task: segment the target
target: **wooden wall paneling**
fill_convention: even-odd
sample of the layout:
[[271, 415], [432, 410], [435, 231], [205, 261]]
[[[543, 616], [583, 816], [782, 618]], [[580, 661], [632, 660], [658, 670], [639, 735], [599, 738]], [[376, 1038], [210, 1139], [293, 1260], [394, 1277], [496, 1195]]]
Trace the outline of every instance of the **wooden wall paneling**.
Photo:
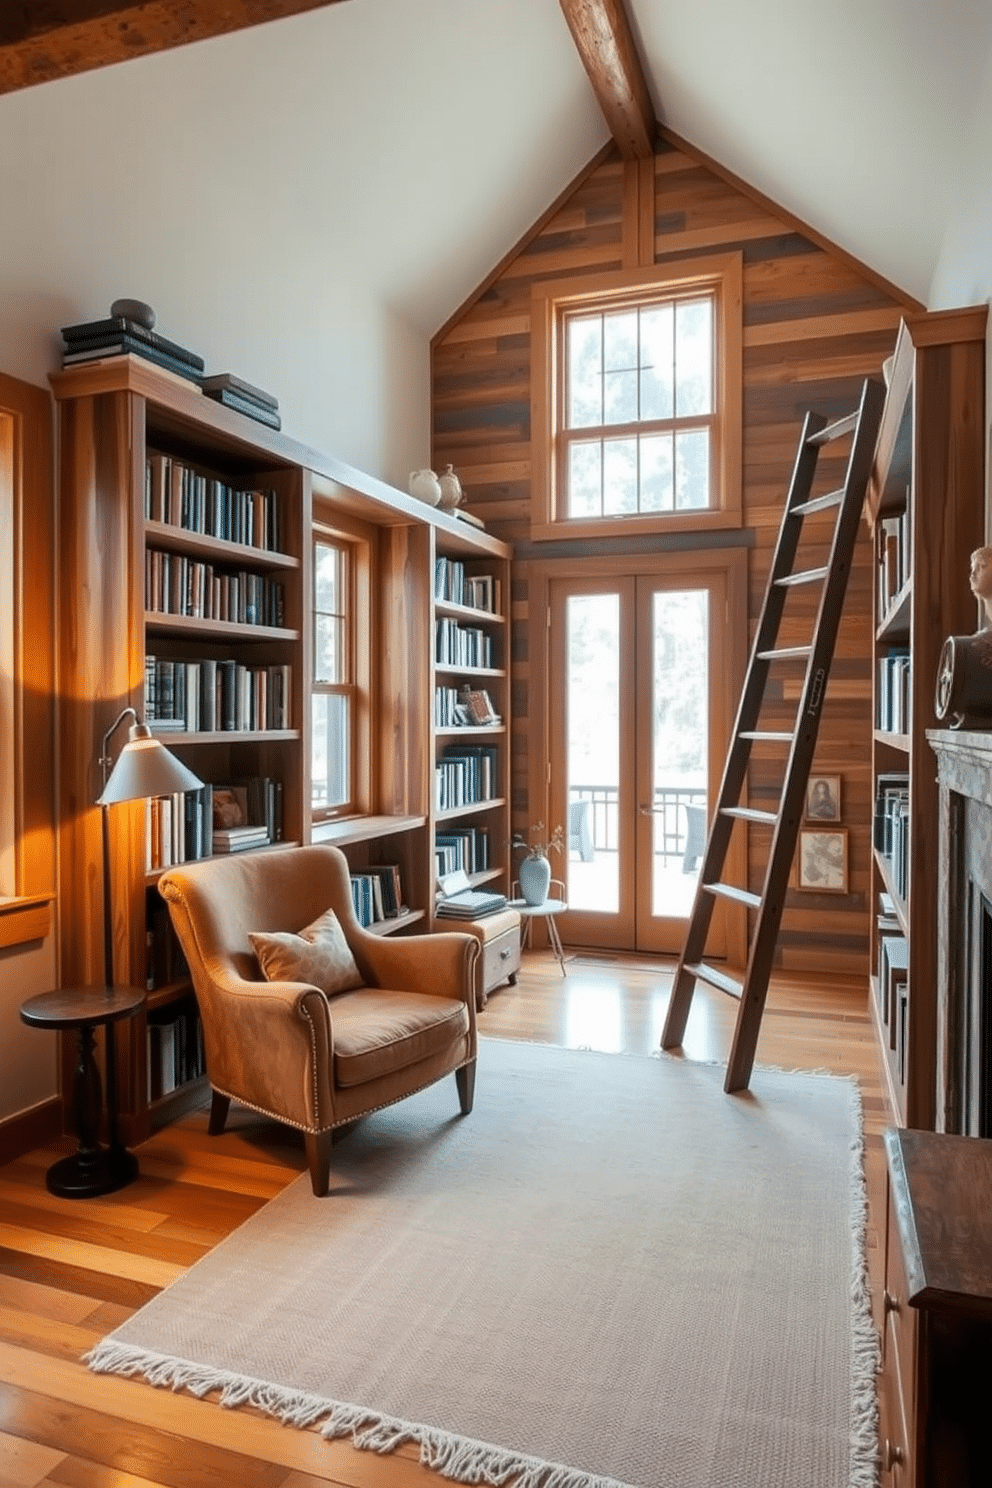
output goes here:
[[[541, 450], [525, 415], [531, 376], [530, 286], [539, 280], [601, 271], [648, 256], [631, 238], [639, 230], [651, 239], [651, 257], [665, 261], [739, 249], [743, 257], [743, 529], [750, 542], [748, 613], [751, 632], [761, 607], [770, 559], [803, 417], [812, 407], [832, 418], [856, 408], [865, 376], [877, 376], [894, 343], [899, 318], [917, 303], [663, 128], [650, 173], [652, 191], [635, 197], [631, 174], [615, 154], [599, 160], [433, 341], [433, 460], [440, 465], [450, 460], [462, 475], [470, 506], [498, 536], [519, 545], [514, 567], [513, 826], [529, 823], [528, 742], [538, 669], [535, 657], [519, 660], [530, 616], [528, 581], [530, 479]], [[870, 661], [863, 628], [871, 622], [872, 546], [864, 533], [859, 541], [820, 732], [816, 763], [839, 761], [845, 795], [842, 824], [850, 829], [850, 893], [842, 899], [790, 891], [779, 945], [779, 965], [863, 973], [867, 959], [866, 866], [870, 849]], [[766, 799], [774, 789], [772, 764], [759, 758], [752, 767], [752, 789]], [[748, 869], [750, 887], [760, 889], [765, 851], [752, 833]], [[786, 676], [778, 707], [788, 718], [798, 683]], [[823, 472], [839, 485], [844, 466], [836, 461]]]

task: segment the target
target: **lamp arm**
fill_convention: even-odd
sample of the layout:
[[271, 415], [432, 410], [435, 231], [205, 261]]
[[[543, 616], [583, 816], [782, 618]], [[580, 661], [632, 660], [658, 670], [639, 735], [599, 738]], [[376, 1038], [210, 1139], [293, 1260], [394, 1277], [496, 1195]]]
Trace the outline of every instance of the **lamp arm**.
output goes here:
[[127, 706], [120, 713], [103, 737], [99, 762], [102, 770], [102, 784], [105, 789], [108, 780], [111, 761], [109, 753], [109, 743], [111, 738], [125, 718], [130, 716], [136, 725], [140, 724], [139, 716], [133, 707]]

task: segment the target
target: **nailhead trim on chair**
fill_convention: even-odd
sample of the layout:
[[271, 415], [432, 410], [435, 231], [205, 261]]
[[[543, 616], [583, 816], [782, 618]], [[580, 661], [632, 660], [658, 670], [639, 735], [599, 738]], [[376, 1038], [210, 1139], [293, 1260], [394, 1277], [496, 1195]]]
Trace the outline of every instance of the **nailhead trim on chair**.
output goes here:
[[[314, 1135], [346, 1125], [399, 1103], [418, 1091], [428, 1087], [436, 1081], [428, 1081], [423, 1085], [371, 1108], [367, 1108], [334, 1122], [328, 1127], [314, 1128], [308, 1127], [254, 1104], [211, 1085], [211, 1089], [243, 1106], [280, 1124]], [[449, 1072], [453, 1073], [472, 1062], [468, 1058]]]

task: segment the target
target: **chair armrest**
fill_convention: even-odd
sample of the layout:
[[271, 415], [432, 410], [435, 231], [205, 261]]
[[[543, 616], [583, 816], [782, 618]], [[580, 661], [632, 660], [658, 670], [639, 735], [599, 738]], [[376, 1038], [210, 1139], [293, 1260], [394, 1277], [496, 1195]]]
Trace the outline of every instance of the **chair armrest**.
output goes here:
[[362, 973], [370, 982], [392, 990], [431, 994], [463, 1001], [475, 1008], [475, 974], [480, 948], [477, 938], [464, 932], [439, 933], [416, 937], [381, 937], [358, 929], [348, 938]]
[[225, 968], [194, 979], [203, 1027], [208, 1074], [212, 1085], [242, 1101], [310, 1130], [333, 1123], [332, 1080], [333, 1039], [327, 999], [320, 989], [303, 983], [248, 981]]

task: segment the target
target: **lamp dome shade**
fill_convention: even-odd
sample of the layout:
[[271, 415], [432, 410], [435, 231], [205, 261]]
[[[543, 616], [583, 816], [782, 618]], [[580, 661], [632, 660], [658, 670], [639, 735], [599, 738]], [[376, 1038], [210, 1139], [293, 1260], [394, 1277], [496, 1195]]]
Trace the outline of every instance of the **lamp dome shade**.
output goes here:
[[136, 799], [169, 795], [202, 787], [203, 782], [156, 739], [151, 737], [139, 737], [129, 741], [122, 750], [96, 804], [103, 806]]

